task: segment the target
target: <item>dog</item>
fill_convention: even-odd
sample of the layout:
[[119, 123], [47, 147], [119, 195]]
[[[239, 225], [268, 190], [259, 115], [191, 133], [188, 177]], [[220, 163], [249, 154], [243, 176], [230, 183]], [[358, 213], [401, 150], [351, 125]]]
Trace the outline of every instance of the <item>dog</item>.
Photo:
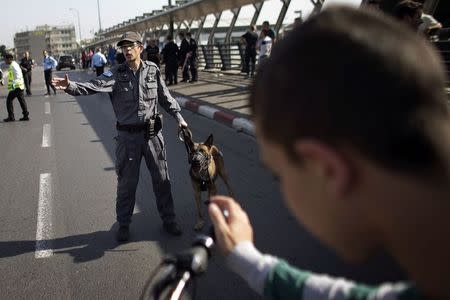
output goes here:
[[201, 230], [204, 226], [205, 222], [203, 216], [203, 212], [201, 202], [201, 191], [208, 191], [208, 199], [212, 196], [217, 194], [217, 188], [215, 183], [218, 176], [221, 177], [227, 189], [230, 196], [234, 197], [233, 191], [229, 183], [229, 179], [225, 169], [223, 156], [221, 152], [213, 143], [213, 136], [211, 133], [204, 143], [199, 143], [193, 142], [191, 131], [186, 131], [189, 133], [183, 133], [186, 146], [188, 152], [190, 167], [189, 173], [194, 191], [194, 195], [197, 209], [197, 221], [194, 229], [197, 231]]

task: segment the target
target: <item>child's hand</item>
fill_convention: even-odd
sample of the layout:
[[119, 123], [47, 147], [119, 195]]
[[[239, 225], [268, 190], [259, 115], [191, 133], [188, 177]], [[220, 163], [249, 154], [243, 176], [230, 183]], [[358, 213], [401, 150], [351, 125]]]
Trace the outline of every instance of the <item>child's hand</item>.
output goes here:
[[[214, 229], [217, 243], [224, 255], [228, 255], [238, 243], [245, 241], [249, 241], [253, 242], [253, 230], [249, 221], [247, 214], [235, 200], [229, 197], [223, 196], [215, 196], [210, 199], [209, 212], [211, 219], [214, 225]], [[223, 216], [225, 211], [227, 216]]]

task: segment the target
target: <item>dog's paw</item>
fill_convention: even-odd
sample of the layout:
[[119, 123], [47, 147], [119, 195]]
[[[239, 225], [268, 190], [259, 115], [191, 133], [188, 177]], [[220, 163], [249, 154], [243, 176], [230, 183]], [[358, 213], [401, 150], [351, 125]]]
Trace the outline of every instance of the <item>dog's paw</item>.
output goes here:
[[199, 220], [194, 227], [194, 230], [198, 231], [202, 230], [205, 224], [205, 223], [203, 220]]

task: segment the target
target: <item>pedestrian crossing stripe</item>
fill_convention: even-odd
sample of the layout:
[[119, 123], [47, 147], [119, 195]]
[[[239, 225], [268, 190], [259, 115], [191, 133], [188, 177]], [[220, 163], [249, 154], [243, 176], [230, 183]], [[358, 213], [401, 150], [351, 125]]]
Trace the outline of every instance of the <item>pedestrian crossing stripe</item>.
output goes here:
[[114, 74], [110, 71], [107, 71], [102, 74], [103, 75], [107, 77], [110, 77]]

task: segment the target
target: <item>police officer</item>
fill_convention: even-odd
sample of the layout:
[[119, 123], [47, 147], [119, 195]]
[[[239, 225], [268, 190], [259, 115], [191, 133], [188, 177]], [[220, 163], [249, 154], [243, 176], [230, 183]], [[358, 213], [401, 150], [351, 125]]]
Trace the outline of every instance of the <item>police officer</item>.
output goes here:
[[181, 41], [180, 48], [178, 53], [179, 57], [179, 61], [182, 71], [182, 78], [181, 82], [188, 82], [189, 80], [189, 76], [188, 61], [189, 57], [188, 57], [190, 49], [190, 45], [186, 37], [185, 33], [182, 30], [179, 34], [179, 37]]
[[8, 92], [6, 104], [7, 106], [8, 117], [2, 121], [6, 122], [10, 122], [15, 121], [13, 102], [14, 99], [17, 98], [22, 109], [23, 117], [19, 119], [22, 121], [29, 121], [29, 113], [27, 109], [27, 105], [24, 96], [24, 92], [25, 86], [22, 71], [18, 63], [14, 61], [13, 55], [9, 53], [4, 55], [5, 63], [9, 66], [8, 73], [7, 85], [9, 93]]
[[153, 40], [149, 40], [149, 42], [145, 50], [146, 50], [147, 56], [147, 60], [152, 62], [156, 64], [159, 68], [160, 64], [159, 52], [159, 48], [156, 44], [156, 40], [152, 39]]
[[181, 235], [181, 229], [176, 221], [166, 158], [166, 151], [162, 132], [157, 129], [157, 102], [177, 120], [180, 127], [188, 127], [180, 113], [180, 107], [176, 101], [170, 94], [161, 77], [159, 68], [154, 63], [141, 60], [140, 55], [143, 50], [142, 39], [139, 33], [133, 32], [126, 32], [121, 38], [117, 45], [122, 50], [126, 59], [125, 63], [116, 66], [91, 81], [83, 83], [69, 81], [68, 74], [63, 78], [56, 78], [51, 82], [55, 87], [75, 96], [80, 95], [87, 95], [99, 92], [105, 92], [110, 93], [113, 107], [117, 120], [116, 170], [118, 178], [116, 212], [119, 225], [116, 238], [120, 243], [129, 240], [129, 227], [135, 203], [135, 194], [139, 178], [139, 171], [142, 157], [144, 157], [152, 178], [153, 188], [159, 213], [163, 221], [163, 229], [173, 235]]
[[27, 96], [31, 96], [32, 95], [31, 91], [32, 73], [32, 69], [34, 64], [32, 59], [31, 59], [28, 51], [26, 51], [23, 56], [23, 57], [20, 62], [20, 66], [23, 74], [26, 91]]
[[197, 57], [197, 47], [198, 49], [197, 43], [193, 37], [192, 39], [192, 35], [191, 32], [187, 32], [186, 35], [189, 45], [189, 55], [187, 63], [189, 67], [191, 75], [191, 78], [190, 83], [197, 82], [198, 78], [197, 65], [196, 67]]
[[163, 60], [165, 64], [165, 78], [168, 85], [177, 84], [178, 82], [178, 54], [179, 48], [173, 40], [173, 36], [168, 34], [167, 38], [167, 42], [162, 51]]

